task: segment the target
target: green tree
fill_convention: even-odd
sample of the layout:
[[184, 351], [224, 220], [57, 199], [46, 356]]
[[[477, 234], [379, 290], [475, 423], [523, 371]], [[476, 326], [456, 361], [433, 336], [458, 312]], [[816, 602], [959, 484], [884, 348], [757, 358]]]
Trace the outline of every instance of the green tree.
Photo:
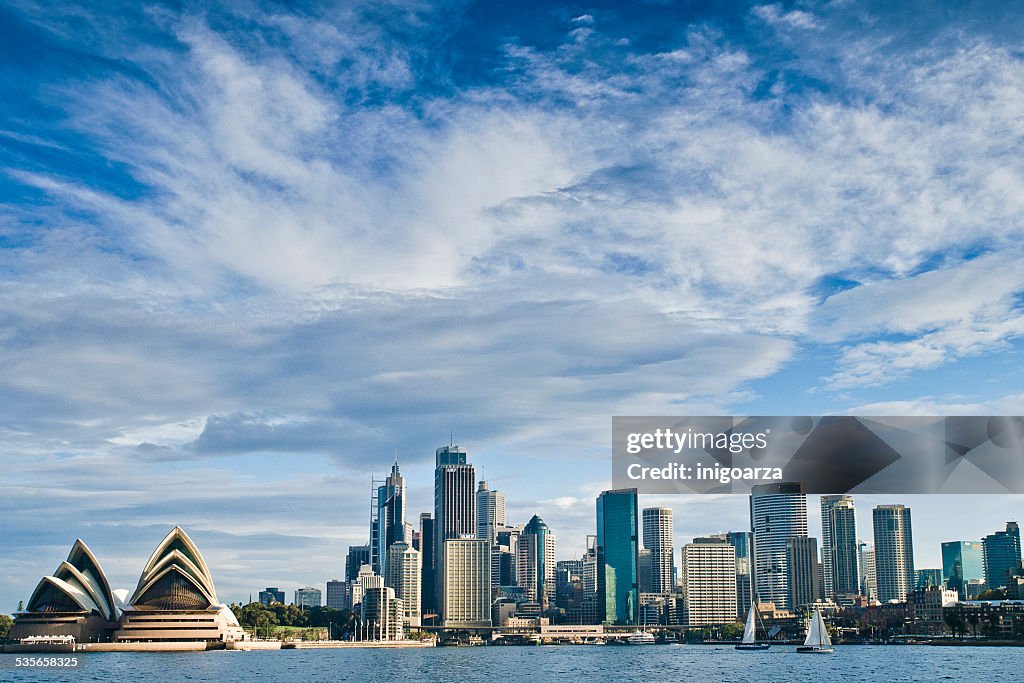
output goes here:
[[737, 640], [741, 639], [744, 629], [744, 625], [738, 622], [727, 624], [722, 626], [722, 636], [723, 640]]
[[271, 638], [275, 628], [278, 624], [275, 614], [271, 611], [263, 611], [257, 612], [253, 626], [257, 636], [266, 639]]
[[0, 614], [0, 641], [4, 641], [8, 638], [13, 621], [11, 617], [5, 614]]

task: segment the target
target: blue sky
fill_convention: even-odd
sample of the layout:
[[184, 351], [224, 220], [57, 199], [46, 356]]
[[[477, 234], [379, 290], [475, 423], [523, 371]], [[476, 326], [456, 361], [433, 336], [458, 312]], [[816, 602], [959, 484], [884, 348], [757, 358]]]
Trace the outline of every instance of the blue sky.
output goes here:
[[[149, 552], [174, 523], [187, 527], [209, 558], [224, 599], [240, 599], [266, 585], [315, 585], [341, 574], [346, 546], [365, 541], [370, 472], [383, 473], [397, 450], [411, 484], [412, 511], [431, 510], [431, 457], [452, 431], [495, 485], [506, 492], [513, 521], [540, 513], [559, 537], [559, 556], [574, 557], [593, 528], [594, 496], [610, 484], [610, 416], [618, 414], [1021, 414], [1024, 280], [1024, 57], [1018, 44], [1024, 9], [1013, 2], [583, 3], [249, 3], [212, 8], [206, 3], [7, 3], [0, 7], [0, 407], [1, 607], [11, 610], [82, 536], [120, 586], [130, 587]], [[879, 502], [912, 503], [920, 566], [937, 566], [939, 541], [983, 536], [1017, 516], [1022, 500], [1010, 497], [861, 499], [861, 529], [870, 537], [868, 507]], [[677, 545], [696, 535], [745, 527], [745, 498], [651, 498], [676, 509]]]

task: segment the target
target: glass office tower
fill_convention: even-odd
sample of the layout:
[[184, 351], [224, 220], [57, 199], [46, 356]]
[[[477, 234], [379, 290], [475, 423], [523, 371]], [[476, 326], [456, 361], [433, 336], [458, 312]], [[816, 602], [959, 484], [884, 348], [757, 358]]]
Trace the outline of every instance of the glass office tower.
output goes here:
[[637, 623], [638, 607], [638, 498], [636, 489], [623, 489], [602, 492], [597, 500], [598, 619], [602, 623], [613, 625], [631, 625]]

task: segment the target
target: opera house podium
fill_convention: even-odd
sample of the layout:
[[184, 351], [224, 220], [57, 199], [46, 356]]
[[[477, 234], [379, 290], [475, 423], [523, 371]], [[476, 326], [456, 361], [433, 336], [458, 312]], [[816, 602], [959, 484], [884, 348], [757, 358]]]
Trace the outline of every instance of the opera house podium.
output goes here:
[[160, 543], [145, 565], [135, 590], [127, 601], [127, 591], [112, 591], [100, 566], [83, 541], [77, 540], [68, 558], [53, 575], [42, 578], [25, 610], [17, 614], [10, 636], [12, 640], [43, 636], [71, 636], [80, 643], [95, 642], [168, 644], [183, 643], [216, 645], [245, 639], [245, 634], [230, 609], [219, 602], [209, 568], [195, 544], [180, 527], [175, 527]]

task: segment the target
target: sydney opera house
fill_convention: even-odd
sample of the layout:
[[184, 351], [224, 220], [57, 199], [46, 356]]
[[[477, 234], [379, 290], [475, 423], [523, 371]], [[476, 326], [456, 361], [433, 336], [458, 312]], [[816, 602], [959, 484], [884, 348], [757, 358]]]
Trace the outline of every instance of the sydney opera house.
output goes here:
[[112, 590], [99, 562], [81, 539], [75, 542], [67, 558], [52, 574], [41, 579], [24, 609], [16, 614], [9, 638], [16, 641], [35, 636], [71, 636], [78, 642], [166, 643], [177, 642], [202, 643], [223, 643], [245, 639], [245, 634], [230, 609], [219, 602], [208, 566], [194, 543], [180, 527], [175, 527], [159, 544], [146, 563], [136, 588], [129, 598], [127, 590]]

